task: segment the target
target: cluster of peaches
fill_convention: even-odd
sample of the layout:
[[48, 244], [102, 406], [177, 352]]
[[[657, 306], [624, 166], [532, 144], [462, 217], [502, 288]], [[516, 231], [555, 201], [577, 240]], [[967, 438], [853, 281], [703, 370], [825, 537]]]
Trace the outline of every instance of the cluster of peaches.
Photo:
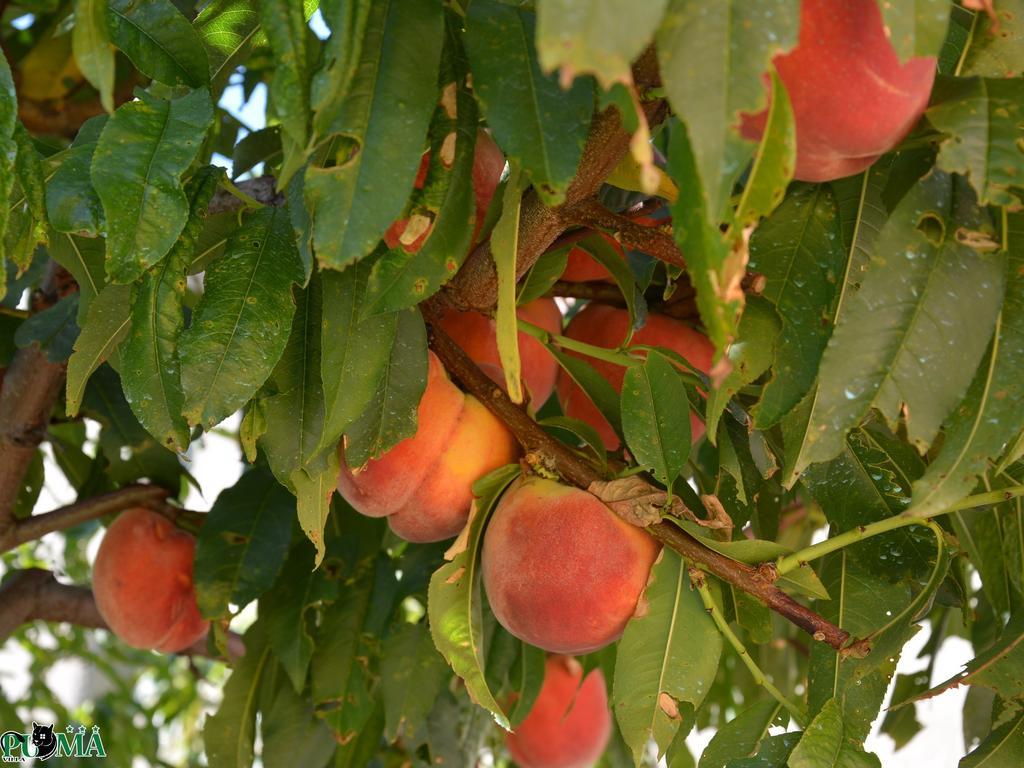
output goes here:
[[[598, 669], [586, 676], [572, 655], [589, 653], [617, 640], [635, 610], [659, 548], [649, 536], [623, 521], [589, 492], [531, 475], [517, 480], [501, 498], [485, 530], [482, 551], [483, 583], [494, 614], [507, 632], [550, 653], [542, 690], [530, 714], [506, 742], [513, 757], [523, 768], [569, 768], [588, 765], [601, 755], [611, 729], [604, 678]], [[802, 0], [799, 45], [773, 61], [792, 102], [797, 134], [796, 179], [824, 182], [860, 172], [900, 141], [920, 118], [929, 98], [936, 63], [931, 57], [900, 62], [886, 34], [876, 0]], [[478, 400], [457, 388], [432, 352], [415, 434], [361, 467], [342, 466], [337, 489], [353, 508], [365, 515], [385, 518], [396, 535], [411, 542], [434, 542], [454, 537], [464, 527], [471, 507], [473, 483], [488, 472], [520, 458], [516, 439]], [[94, 586], [98, 607], [113, 631], [131, 646], [177, 652], [202, 638], [208, 627], [199, 615], [192, 586], [193, 539], [158, 514], [137, 508], [124, 513], [110, 526], [95, 563]], [[564, 414], [591, 424], [610, 451], [619, 447], [619, 438], [595, 406], [534, 337], [518, 334], [524, 383], [534, 409], [556, 393]], [[563, 330], [563, 317], [553, 298], [541, 298], [519, 307], [519, 317], [539, 327], [591, 345], [614, 348], [626, 337], [630, 320], [626, 310], [593, 302], [575, 314]], [[494, 321], [483, 315], [450, 311], [437, 324], [498, 384], [505, 382], [498, 355]], [[630, 344], [667, 347], [705, 373], [711, 365], [712, 346], [702, 334], [674, 318], [652, 313]], [[487, 133], [479, 132], [472, 175], [477, 205], [477, 235], [506, 161]], [[563, 281], [610, 280], [610, 274], [580, 247], [571, 247]], [[416, 252], [430, 231], [401, 219], [383, 237], [390, 247]], [[765, 123], [765, 112], [743, 116], [738, 129], [746, 138], [759, 139]], [[625, 369], [610, 363], [587, 360], [619, 392]], [[705, 426], [691, 413], [694, 440], [702, 436]], [[415, 184], [423, 186], [428, 165], [426, 156]], [[625, 258], [617, 241], [602, 235]]]

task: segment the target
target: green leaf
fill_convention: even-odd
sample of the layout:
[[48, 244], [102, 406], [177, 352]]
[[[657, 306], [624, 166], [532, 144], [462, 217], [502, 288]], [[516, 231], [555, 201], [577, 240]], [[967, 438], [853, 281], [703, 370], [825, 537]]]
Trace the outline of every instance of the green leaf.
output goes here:
[[390, 223], [401, 213], [408, 192], [414, 182], [437, 93], [437, 77], [443, 36], [443, 17], [441, 5], [430, 0], [384, 0], [372, 4], [361, 51], [360, 63], [345, 98], [329, 126], [322, 129], [324, 134], [343, 134], [345, 139], [336, 159], [338, 164], [327, 168], [309, 167], [305, 173], [304, 196], [312, 222], [314, 247], [321, 265], [338, 270], [370, 253]]
[[680, 194], [671, 209], [676, 240], [683, 252], [687, 254], [687, 267], [697, 293], [696, 302], [704, 325], [717, 350], [721, 352], [736, 336], [739, 315], [743, 306], [744, 296], [739, 284], [745, 271], [745, 257], [730, 251], [719, 230], [715, 214], [708, 210], [696, 164], [697, 160], [686, 127], [680, 124], [671, 131], [669, 139], [669, 168], [673, 179], [680, 188]]
[[241, 608], [259, 597], [274, 584], [287, 556], [295, 504], [293, 497], [265, 470], [257, 469], [244, 473], [236, 484], [219, 495], [199, 531], [195, 554], [194, 581], [198, 606], [204, 618], [215, 619], [228, 614], [229, 602]]
[[[829, 317], [832, 327], [849, 306], [849, 299], [859, 290], [863, 272], [868, 268], [874, 242], [887, 217], [887, 212], [882, 196], [889, 175], [891, 164], [884, 161], [876, 162], [866, 173], [831, 183], [838, 207], [840, 229], [847, 254], [845, 270], [837, 288], [834, 308]], [[792, 409], [782, 422], [785, 449], [783, 481], [784, 487], [791, 487], [802, 470], [809, 462], [806, 456], [814, 441], [807, 430], [819, 420], [818, 393], [816, 383], [796, 408]]]
[[994, 730], [977, 748], [958, 763], [959, 768], [1016, 768], [1020, 762], [1020, 757], [1024, 752], [1024, 712]]
[[209, 66], [209, 79], [217, 83], [233, 71], [237, 62], [247, 51], [260, 30], [259, 25], [259, 14], [251, 0], [214, 0], [207, 4], [196, 18], [193, 24], [206, 50]]
[[275, 125], [249, 133], [234, 146], [232, 158], [232, 178], [236, 179], [262, 162], [267, 166], [280, 162], [282, 153], [281, 138], [281, 127]]
[[106, 283], [105, 266], [105, 240], [98, 238], [88, 238], [50, 232], [50, 256], [59, 264], [71, 273], [79, 287], [78, 295], [80, 299], [79, 316], [83, 321], [89, 305]]
[[451, 676], [449, 669], [435, 648], [426, 623], [416, 624], [403, 624], [401, 628], [387, 637], [383, 642], [381, 668], [381, 687], [386, 719], [384, 735], [390, 742], [401, 736], [408, 740], [425, 725], [427, 717]]
[[374, 400], [379, 386], [389, 368], [397, 328], [398, 314], [374, 315], [360, 321], [371, 266], [366, 262], [361, 262], [340, 273], [328, 271], [322, 273], [323, 309], [323, 335], [332, 342], [321, 347], [321, 372], [325, 405], [323, 433], [316, 447], [317, 452], [337, 444], [348, 427], [363, 414]]
[[561, 70], [561, 83], [568, 84], [581, 75], [593, 74], [606, 91], [617, 82], [632, 83], [631, 64], [649, 44], [666, 8], [667, 0], [652, 0], [639, 5], [628, 0], [602, 0], [596, 3], [581, 4], [568, 0], [543, 0], [537, 4], [537, 56], [544, 71]]
[[190, 217], [167, 258], [144, 275], [134, 287], [131, 305], [131, 332], [121, 351], [123, 363], [122, 382], [126, 396], [137, 418], [162, 446], [184, 452], [190, 440], [188, 425], [182, 413], [184, 402], [178, 344], [184, 324], [183, 303], [186, 290], [186, 272], [192, 259], [196, 243], [204, 223], [205, 210], [222, 177], [223, 171], [207, 166], [189, 182], [187, 193], [190, 200]]
[[114, 282], [130, 283], [162, 259], [171, 248], [187, 222], [189, 211], [188, 200], [182, 188], [181, 177], [198, 155], [206, 132], [212, 123], [213, 115], [209, 92], [200, 89], [170, 102], [142, 93], [141, 100], [128, 103], [118, 109], [104, 127], [95, 150], [91, 170], [92, 183], [102, 202], [107, 224], [107, 271]]
[[966, 391], [994, 329], [1003, 292], [1005, 264], [1001, 254], [979, 252], [960, 242], [960, 232], [979, 229], [984, 224], [965, 184], [934, 170], [911, 189], [894, 211], [874, 242], [872, 264], [839, 320], [821, 361], [816, 406], [796, 470], [802, 469], [801, 462], [827, 461], [841, 450], [843, 437], [874, 405], [892, 422], [906, 407], [908, 438], [921, 450], [930, 445], [945, 417]]
[[[744, 169], [754, 146], [741, 140], [736, 130], [742, 112], [756, 112], [766, 101], [762, 74], [769, 70], [772, 56], [794, 46], [797, 40], [800, 3], [795, 0], [723, 0], [710, 4], [700, 0], [672, 0], [656, 37], [658, 56], [665, 90], [673, 110], [685, 121], [693, 148], [695, 175], [704, 191], [700, 211], [710, 226], [716, 227], [732, 189], [733, 182]], [[678, 178], [673, 171], [672, 176], [683, 192], [690, 178]], [[693, 252], [685, 251], [689, 260]]]
[[308, 545], [301, 543], [292, 548], [274, 586], [260, 599], [261, 618], [265, 623], [270, 643], [279, 662], [288, 675], [296, 692], [301, 693], [305, 686], [307, 673], [314, 648], [315, 611], [321, 606], [332, 601], [338, 596], [340, 585], [339, 574], [324, 568], [312, 570], [312, 553]]
[[[900, 750], [921, 731], [923, 725], [917, 720], [915, 707], [911, 706], [894, 709], [890, 707], [883, 720], [879, 732], [892, 738], [896, 750]], [[897, 702], [909, 698], [926, 689], [928, 684], [928, 673], [920, 673], [912, 674], [897, 674], [893, 688], [892, 701]]]
[[224, 688], [223, 697], [216, 713], [207, 718], [203, 733], [203, 740], [207, 755], [211, 763], [228, 768], [247, 768], [253, 764], [257, 706], [261, 683], [268, 668], [274, 666], [270, 647], [267, 643], [265, 621], [258, 621], [249, 628], [244, 637], [246, 652], [237, 663]]
[[400, 441], [415, 434], [417, 426], [417, 409], [425, 389], [427, 374], [426, 331], [418, 309], [409, 309], [398, 314], [394, 343], [373, 397], [364, 410], [347, 428], [346, 461], [350, 467], [358, 467], [383, 454]]
[[730, 760], [726, 767], [731, 768], [787, 768], [789, 756], [802, 734], [798, 731], [780, 734], [766, 738], [761, 742], [759, 750], [754, 757]]
[[580, 387], [612, 427], [617, 435], [622, 435], [620, 396], [608, 381], [602, 376], [587, 362], [579, 357], [565, 353], [552, 343], [545, 346], [549, 353], [555, 358], [566, 375]]
[[105, 226], [102, 204], [93, 186], [90, 171], [99, 132], [108, 120], [108, 116], [102, 115], [90, 119], [81, 128], [72, 145], [64, 154], [64, 159], [46, 182], [46, 208], [50, 225], [60, 232], [98, 236]]
[[89, 83], [98, 91], [103, 108], [108, 112], [114, 112], [113, 92], [115, 77], [115, 57], [107, 21], [108, 0], [75, 0], [74, 9], [74, 26], [72, 30], [72, 48], [76, 64]]
[[691, 429], [686, 391], [681, 378], [670, 361], [656, 352], [650, 352], [643, 364], [629, 367], [625, 373], [621, 398], [622, 425], [626, 441], [639, 466], [650, 469], [659, 482], [670, 488], [685, 465], [690, 452], [691, 440]]
[[736, 226], [743, 227], [754, 224], [761, 218], [769, 215], [783, 199], [787, 186], [793, 175], [796, 161], [796, 145], [795, 120], [788, 94], [782, 81], [773, 68], [771, 78], [771, 99], [766, 120], [766, 126], [755, 156], [751, 171], [736, 211]]
[[516, 273], [519, 227], [523, 183], [518, 166], [513, 164], [504, 193], [501, 217], [495, 227], [491, 237], [491, 252], [496, 268], [498, 285], [497, 292], [497, 305], [495, 314], [497, 345], [501, 367], [504, 373], [505, 387], [510, 399], [516, 403], [524, 403], [518, 335], [518, 322], [516, 310]]
[[876, 756], [866, 753], [848, 739], [844, 731], [843, 713], [836, 699], [830, 699], [810, 724], [790, 755], [788, 763], [789, 768], [881, 768], [881, 764]]
[[945, 39], [950, 17], [950, 4], [944, 0], [891, 0], [881, 4], [882, 17], [889, 39], [896, 51], [900, 61], [904, 62], [913, 57], [933, 57], [938, 55]]
[[[259, 0], [262, 28], [267, 36], [274, 59], [274, 70], [269, 86], [269, 101], [282, 129], [282, 138], [286, 151], [285, 165], [288, 171], [278, 179], [278, 188], [284, 188], [297, 166], [289, 166], [289, 158], [295, 164], [297, 158], [304, 158], [307, 143], [310, 117], [309, 91], [311, 74], [308, 69], [307, 40], [309, 33], [302, 5], [291, 0]], [[290, 158], [288, 148], [292, 148], [295, 158]]]
[[966, 52], [959, 63], [957, 74], [964, 76], [979, 75], [985, 77], [1018, 77], [1020, 72], [1024, 70], [1024, 6], [1024, 0], [1001, 0], [996, 4], [997, 20], [990, 19], [984, 11], [976, 14], [976, 21], [971, 25], [972, 31]]
[[118, 347], [127, 334], [129, 325], [131, 287], [111, 284], [105, 287], [92, 303], [87, 314], [86, 322], [74, 344], [74, 350], [69, 359], [66, 384], [67, 416], [72, 417], [76, 416], [80, 407], [86, 384], [92, 373], [105, 361], [115, 355]]
[[361, 58], [371, 7], [376, 4], [369, 0], [351, 0], [347, 2], [324, 2], [320, 10], [327, 25], [332, 33], [324, 45], [323, 57], [324, 65], [313, 76], [311, 91], [311, 103], [314, 113], [314, 133], [318, 136], [323, 136], [331, 132], [330, 125], [335, 121], [347, 98]]
[[340, 468], [340, 461], [337, 453], [331, 450], [321, 460], [293, 471], [289, 478], [289, 485], [295, 489], [298, 522], [303, 531], [315, 547], [314, 568], [320, 567], [326, 553], [326, 546], [324, 542], [324, 531], [331, 506], [331, 502], [337, 488], [337, 479]]
[[[841, 737], [856, 745], [862, 744], [878, 714], [899, 657], [899, 652], [880, 657], [873, 652], [863, 659], [841, 656], [838, 652], [822, 643], [814, 643], [811, 647], [808, 675], [808, 709], [813, 715], [836, 706], [842, 720]], [[822, 579], [835, 599], [816, 606], [821, 614], [850, 633], [851, 637], [863, 637], [888, 624], [892, 617], [910, 604], [909, 590], [905, 583], [894, 584], [870, 574], [843, 550], [826, 559], [822, 571]], [[914, 630], [907, 626], [902, 629], [905, 643]], [[815, 727], [813, 721], [808, 732]]]
[[[834, 535], [902, 513], [908, 507], [911, 483], [919, 479], [925, 468], [914, 449], [899, 441], [880, 424], [873, 423], [848, 433], [842, 452], [830, 462], [813, 465], [804, 473], [803, 482], [825, 514]], [[934, 552], [933, 535], [919, 528], [894, 531], [859, 542], [845, 550], [864, 567], [876, 575], [890, 580], [904, 574], [922, 575]]]
[[780, 714], [781, 704], [771, 699], [752, 704], [719, 728], [701, 755], [697, 768], [725, 768], [731, 759], [753, 755], [768, 732], [769, 728]]
[[781, 323], [777, 314], [768, 302], [758, 297], [750, 297], [740, 321], [737, 339], [727, 348], [726, 356], [731, 365], [730, 373], [717, 388], [713, 389], [708, 397], [706, 415], [707, 434], [713, 443], [718, 431], [718, 423], [730, 399], [736, 395], [740, 389], [760, 377], [770, 366], [774, 355], [778, 354], [778, 340]]
[[1020, 169], [1024, 161], [1024, 81], [1019, 79], [945, 78], [939, 80], [933, 96], [934, 105], [926, 112], [928, 121], [948, 137], [941, 144], [936, 166], [946, 171], [967, 176], [974, 187], [981, 203], [1017, 207], [1024, 201]]
[[270, 207], [254, 211], [231, 236], [224, 254], [212, 264], [206, 273], [204, 294], [192, 318], [192, 324], [180, 337], [181, 380], [185, 398], [183, 413], [190, 423], [212, 427], [241, 407], [259, 388], [271, 373], [286, 345], [294, 309], [291, 284], [302, 281], [302, 273], [287, 209]]
[[[442, 61], [441, 92], [454, 95], [454, 105], [448, 100], [439, 100], [430, 129], [430, 160], [423, 188], [413, 192], [411, 215], [422, 216], [432, 221], [426, 241], [413, 253], [409, 253], [400, 245], [386, 252], [375, 261], [369, 282], [364, 315], [401, 310], [415, 305], [437, 292], [443, 284], [453, 277], [470, 252], [477, 218], [473, 175], [479, 118], [473, 96], [467, 87], [467, 72], [464, 62], [465, 56], [451, 30]], [[454, 158], [450, 156], [454, 136]]]
[[478, 561], [484, 527], [500, 494], [519, 472], [517, 467], [508, 466], [495, 471], [478, 481], [474, 488], [478, 493], [475, 515], [469, 520], [466, 548], [435, 571], [430, 580], [427, 607], [430, 630], [435, 646], [455, 672], [464, 682], [474, 701], [491, 713], [497, 723], [507, 729], [510, 722], [488, 686], [484, 672], [483, 623], [481, 612]]
[[682, 724], [692, 725], [692, 714], [701, 704], [715, 679], [722, 648], [722, 639], [696, 591], [690, 587], [686, 563], [678, 554], [666, 548], [652, 569], [650, 580], [642, 599], [646, 604], [646, 612], [630, 620], [618, 644], [611, 704], [620, 730], [638, 765], [651, 737], [657, 743], [659, 756], [663, 755]]
[[167, 85], [185, 85], [197, 88], [209, 83], [209, 64], [201, 37], [171, 0], [147, 0], [141, 3], [134, 0], [109, 0], [107, 16], [111, 37], [118, 48], [124, 52], [140, 72]]
[[[565, 3], [549, 0], [541, 4], [536, 22], [532, 13], [490, 0], [470, 4], [466, 28], [466, 45], [472, 67], [474, 91], [497, 141], [510, 160], [523, 170], [545, 203], [554, 206], [564, 201], [565, 192], [576, 171], [587, 136], [594, 106], [592, 85], [585, 79], [578, 80], [563, 91], [554, 75], [545, 76], [538, 64], [538, 52], [546, 71], [555, 68], [559, 63], [544, 62], [545, 44], [550, 48], [551, 29], [558, 37], [558, 52], [566, 51], [565, 30], [584, 30], [614, 17], [613, 9], [591, 6], [577, 11], [587, 18], [587, 26], [559, 26], [551, 18], [571, 12]], [[616, 30], [632, 30], [639, 16], [648, 16], [647, 6], [665, 3], [660, 0], [656, 3], [645, 3], [642, 12], [634, 4], [630, 12], [630, 24], [624, 25], [617, 21]], [[662, 13], [659, 9], [654, 11], [653, 27]], [[630, 61], [626, 60], [624, 66], [628, 78]], [[602, 6], [621, 4], [605, 1]], [[571, 82], [571, 75], [562, 82]]]
[[36, 342], [45, 354], [50, 363], [59, 363], [68, 359], [72, 353], [74, 344], [79, 334], [79, 328], [75, 320], [78, 308], [78, 295], [74, 293], [64, 297], [54, 305], [41, 312], [32, 315], [18, 326], [14, 339], [18, 348], [25, 348]]
[[999, 458], [1007, 445], [1024, 427], [1024, 386], [1021, 381], [1024, 370], [1024, 216], [1013, 214], [1007, 217], [1009, 229], [1007, 237], [1009, 243], [1006, 293], [989, 350], [964, 398], [944, 426], [945, 438], [942, 447], [924, 475], [915, 483], [911, 513], [925, 516], [937, 513], [966, 496], [974, 489], [978, 477], [986, 471], [989, 461]]
[[17, 147], [12, 138], [17, 121], [18, 104], [12, 74], [4, 53], [0, 51], [0, 274], [5, 278], [0, 283], [0, 299], [6, 294], [6, 270], [4, 269], [6, 256], [5, 239], [8, 221], [9, 202], [14, 180], [14, 164], [17, 152]]
[[313, 705], [306, 696], [296, 693], [281, 670], [280, 665], [274, 665], [260, 691], [260, 732], [262, 743], [260, 756], [264, 766], [296, 765], [305, 766], [325, 766], [334, 752], [337, 745], [324, 721], [316, 715]]
[[837, 204], [830, 186], [822, 185], [796, 185], [780, 207], [756, 229], [750, 240], [751, 269], [765, 275], [766, 282], [762, 296], [774, 305], [782, 320], [782, 327], [775, 349], [772, 375], [753, 411], [758, 428], [765, 429], [773, 425], [794, 408], [813, 386], [821, 358], [831, 332], [838, 278], [843, 272], [847, 256], [842, 240]]

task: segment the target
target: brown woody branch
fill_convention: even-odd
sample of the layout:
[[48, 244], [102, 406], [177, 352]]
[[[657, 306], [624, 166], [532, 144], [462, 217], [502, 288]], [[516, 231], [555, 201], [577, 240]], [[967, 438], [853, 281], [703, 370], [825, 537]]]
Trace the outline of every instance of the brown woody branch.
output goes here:
[[[575, 178], [569, 186], [564, 203], [554, 208], [546, 206], [534, 190], [528, 191], [522, 200], [516, 270], [517, 279], [523, 276], [562, 233], [573, 225], [571, 212], [574, 206], [596, 194], [608, 176], [628, 151], [631, 135], [623, 126], [617, 108], [610, 107], [595, 117]], [[455, 277], [431, 302], [465, 310], [487, 311], [494, 306], [497, 294], [497, 276], [488, 241], [474, 250]], [[656, 58], [652, 48], [640, 58], [633, 69], [634, 81], [640, 94], [660, 84]], [[643, 106], [647, 120], [652, 125], [659, 123], [667, 116], [667, 106], [663, 99], [646, 102]]]
[[686, 264], [672, 234], [656, 226], [649, 226], [638, 223], [632, 218], [608, 210], [595, 197], [581, 201], [565, 212], [570, 224], [607, 230], [617, 233], [619, 241], [629, 248], [643, 252], [674, 266], [685, 268]]
[[[597, 469], [567, 446], [544, 431], [522, 407], [516, 405], [435, 323], [430, 328], [430, 346], [449, 372], [465, 389], [476, 397], [507, 426], [535, 462], [555, 471], [571, 484], [587, 490], [594, 483], [605, 479]], [[849, 634], [820, 615], [800, 604], [773, 584], [772, 574], [733, 560], [710, 549], [694, 537], [670, 522], [659, 522], [645, 527], [646, 531], [658, 541], [727, 583], [753, 596], [810, 635], [838, 650], [849, 640]], [[652, 494], [662, 492], [654, 486], [649, 486]], [[635, 520], [624, 518], [633, 525]]]
[[133, 485], [52, 511], [15, 521], [0, 538], [0, 552], [8, 550], [23, 543], [34, 540], [54, 531], [63, 530], [102, 516], [138, 506], [150, 507], [160, 502], [168, 496], [168, 491], [158, 486], [150, 485]]
[[[6, 578], [0, 588], [0, 645], [24, 623], [39, 620], [49, 622], [64, 622], [88, 628], [109, 629], [107, 624], [99, 612], [92, 591], [86, 587], [59, 583], [51, 571], [35, 568], [15, 571]], [[206, 638], [202, 638], [179, 654], [186, 655], [210, 656]], [[239, 636], [229, 632], [228, 651], [234, 657], [244, 654], [244, 647]]]

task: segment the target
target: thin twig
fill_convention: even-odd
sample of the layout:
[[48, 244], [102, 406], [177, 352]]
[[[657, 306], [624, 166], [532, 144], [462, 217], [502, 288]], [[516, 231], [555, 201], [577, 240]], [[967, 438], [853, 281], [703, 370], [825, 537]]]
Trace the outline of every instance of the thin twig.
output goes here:
[[685, 260], [675, 241], [673, 235], [657, 227], [641, 225], [631, 218], [611, 211], [604, 207], [596, 198], [581, 201], [566, 212], [572, 224], [608, 230], [616, 233], [620, 241], [629, 248], [646, 253], [666, 263], [682, 268], [686, 267]]
[[[565, 481], [587, 490], [594, 483], [606, 479], [596, 467], [568, 446], [547, 433], [519, 406], [513, 403], [503, 391], [435, 324], [431, 324], [430, 345], [449, 373], [505, 424], [526, 450], [532, 460], [559, 474]], [[812, 636], [838, 650], [849, 640], [849, 634], [818, 614], [802, 605], [773, 585], [760, 569], [738, 562], [708, 548], [697, 539], [670, 522], [658, 522], [644, 528], [651, 536], [724, 581], [750, 594]], [[650, 485], [652, 495], [664, 491]]]

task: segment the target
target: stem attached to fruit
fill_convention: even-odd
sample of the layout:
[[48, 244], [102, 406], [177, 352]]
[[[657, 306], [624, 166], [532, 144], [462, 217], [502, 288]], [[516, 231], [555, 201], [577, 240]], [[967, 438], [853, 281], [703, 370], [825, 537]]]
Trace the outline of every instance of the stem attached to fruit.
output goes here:
[[950, 513], [1004, 502], [1016, 497], [1024, 495], [1024, 485], [1019, 485], [993, 491], [972, 495], [946, 508], [928, 516], [915, 516], [897, 515], [866, 525], [859, 526], [794, 553], [779, 558], [773, 565], [780, 577], [814, 560], [868, 538], [912, 525], [927, 525], [930, 518]]
[[[502, 421], [529, 453], [537, 454], [543, 464], [556, 470], [566, 482], [588, 490], [592, 483], [606, 479], [597, 467], [540, 427], [523, 408], [513, 403], [503, 391], [435, 324], [430, 325], [430, 345], [450, 375]], [[720, 579], [753, 596], [815, 638], [838, 650], [849, 640], [849, 634], [820, 615], [800, 604], [775, 586], [763, 569], [757, 569], [729, 558], [708, 548], [696, 538], [672, 523], [660, 522], [645, 527], [646, 531], [657, 540]], [[652, 485], [651, 493], [665, 492]]]
[[749, 671], [757, 684], [763, 687], [779, 704], [785, 708], [800, 727], [806, 727], [806, 715], [799, 707], [788, 699], [767, 677], [754, 661], [740, 639], [732, 630], [710, 592], [702, 571], [698, 568], [691, 568], [689, 574], [691, 582], [697, 590], [707, 611], [721, 633], [728, 641]]

